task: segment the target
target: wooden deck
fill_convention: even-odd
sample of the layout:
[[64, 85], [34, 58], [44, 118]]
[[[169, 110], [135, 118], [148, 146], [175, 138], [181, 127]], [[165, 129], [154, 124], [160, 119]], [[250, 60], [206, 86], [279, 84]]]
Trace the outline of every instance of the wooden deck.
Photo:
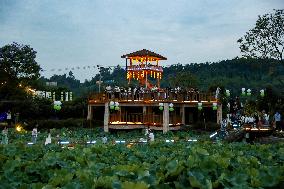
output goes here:
[[265, 125], [257, 127], [255, 127], [251, 124], [247, 124], [243, 126], [246, 132], [255, 133], [268, 133], [273, 132], [273, 128], [269, 125]]
[[[177, 130], [181, 129], [181, 126], [189, 122], [189, 115], [193, 120], [193, 116], [197, 116], [197, 103], [202, 102], [202, 107], [207, 108], [206, 111], [211, 110], [211, 114], [216, 114], [216, 122], [219, 123], [222, 119], [222, 106], [215, 98], [213, 93], [188, 92], [156, 91], [147, 91], [144, 93], [115, 92], [109, 93], [110, 92], [95, 93], [89, 97], [88, 108], [88, 119], [99, 118], [95, 115], [100, 115], [100, 120], [104, 114], [104, 130], [106, 133], [110, 129], [137, 129], [150, 128], [154, 130], [161, 130], [165, 133], [170, 130]], [[110, 109], [110, 101], [119, 102], [119, 110]], [[216, 112], [209, 108], [212, 108], [214, 102], [218, 107]], [[163, 103], [163, 110], [159, 110], [159, 103]], [[170, 105], [172, 102], [174, 110], [170, 110]]]

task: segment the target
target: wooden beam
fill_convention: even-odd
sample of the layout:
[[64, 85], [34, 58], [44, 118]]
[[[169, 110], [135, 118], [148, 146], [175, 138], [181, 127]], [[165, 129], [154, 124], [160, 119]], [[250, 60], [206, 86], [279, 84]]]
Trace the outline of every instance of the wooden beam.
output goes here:
[[163, 132], [164, 134], [168, 132], [169, 130], [169, 105], [168, 103], [164, 103], [163, 119]]
[[93, 109], [91, 105], [88, 105], [88, 111], [87, 120], [92, 120], [93, 118]]
[[107, 101], [105, 104], [104, 119], [104, 132], [109, 132], [109, 105]]
[[184, 105], [181, 105], [180, 110], [181, 119], [183, 120], [181, 122], [184, 126], [185, 124], [185, 109]]
[[222, 118], [222, 104], [218, 104], [217, 107], [218, 107], [217, 110], [217, 124], [221, 124]]

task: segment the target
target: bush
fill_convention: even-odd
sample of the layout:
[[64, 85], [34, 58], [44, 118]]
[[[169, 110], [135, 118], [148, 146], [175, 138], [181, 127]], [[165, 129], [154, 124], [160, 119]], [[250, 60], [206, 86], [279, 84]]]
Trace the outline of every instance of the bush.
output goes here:
[[220, 125], [214, 122], [207, 122], [205, 123], [206, 125], [206, 130], [205, 128], [204, 122], [198, 122], [194, 124], [191, 127], [192, 130], [196, 130], [211, 131], [215, 131], [219, 129], [220, 129]]
[[37, 125], [38, 125], [38, 129], [51, 129], [55, 128], [59, 129], [64, 128], [82, 128], [99, 127], [103, 125], [104, 124], [94, 121], [88, 121], [84, 119], [75, 119], [69, 118], [71, 119], [57, 120], [34, 120], [29, 122], [25, 127], [26, 130], [31, 130]]

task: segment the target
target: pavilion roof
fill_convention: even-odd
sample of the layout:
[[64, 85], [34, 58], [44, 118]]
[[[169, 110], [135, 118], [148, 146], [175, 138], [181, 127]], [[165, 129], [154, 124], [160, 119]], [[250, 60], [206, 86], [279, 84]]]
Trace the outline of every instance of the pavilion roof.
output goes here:
[[121, 56], [121, 58], [137, 57], [150, 57], [157, 58], [161, 60], [167, 60], [167, 58], [162, 56], [162, 55], [156, 53], [145, 49], [144, 49], [142, 50], [141, 50], [127, 54]]

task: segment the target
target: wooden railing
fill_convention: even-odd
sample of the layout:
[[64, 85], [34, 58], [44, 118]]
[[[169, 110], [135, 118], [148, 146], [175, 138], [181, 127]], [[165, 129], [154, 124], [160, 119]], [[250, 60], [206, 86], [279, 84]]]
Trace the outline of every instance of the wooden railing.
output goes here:
[[118, 102], [125, 101], [151, 101], [149, 100], [158, 101], [175, 101], [179, 102], [190, 101], [212, 101], [216, 100], [213, 93], [192, 92], [177, 92], [179, 93], [171, 92], [152, 92], [148, 91], [144, 93], [135, 93], [137, 94], [127, 92], [113, 93], [103, 92], [105, 93], [96, 93], [92, 94], [89, 98], [89, 102], [99, 102], [118, 101]]

